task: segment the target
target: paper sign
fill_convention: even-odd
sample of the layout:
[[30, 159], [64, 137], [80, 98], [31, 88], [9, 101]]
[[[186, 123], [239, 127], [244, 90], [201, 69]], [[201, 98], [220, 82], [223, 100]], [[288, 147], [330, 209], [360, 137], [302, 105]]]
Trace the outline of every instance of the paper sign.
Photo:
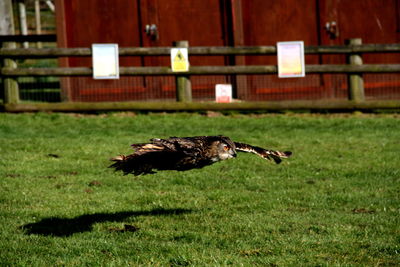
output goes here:
[[188, 50], [187, 48], [172, 48], [171, 51], [171, 68], [173, 72], [187, 72], [189, 69]]
[[304, 45], [303, 41], [296, 41], [292, 42], [277, 42], [278, 64], [278, 78], [305, 77], [304, 58]]
[[118, 44], [92, 44], [92, 53], [93, 75], [93, 79], [119, 79], [119, 73]]
[[227, 103], [232, 102], [232, 85], [230, 84], [216, 84], [216, 102], [219, 103]]

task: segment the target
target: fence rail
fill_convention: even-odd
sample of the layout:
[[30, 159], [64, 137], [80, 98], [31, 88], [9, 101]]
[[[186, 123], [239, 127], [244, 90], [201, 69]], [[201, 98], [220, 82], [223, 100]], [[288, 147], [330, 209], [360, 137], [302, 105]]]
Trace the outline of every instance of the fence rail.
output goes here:
[[140, 102], [136, 101], [126, 102], [99, 102], [95, 103], [77, 102], [47, 103], [32, 103], [10, 104], [5, 105], [4, 110], [11, 112], [51, 111], [62, 112], [78, 112], [101, 111], [118, 111], [122, 110], [143, 111], [195, 111], [202, 110], [223, 111], [230, 110], [247, 111], [251, 110], [262, 111], [277, 111], [288, 110], [311, 111], [325, 110], [334, 111], [369, 110], [400, 109], [400, 101], [368, 101], [364, 102], [346, 101], [300, 101], [285, 101], [271, 102], [267, 101], [257, 102], [217, 103], [211, 102]]
[[[112, 110], [117, 109], [154, 109], [158, 110], [157, 106], [167, 110], [218, 109], [305, 109], [329, 109], [400, 108], [399, 101], [385, 101], [365, 102], [363, 96], [362, 73], [400, 73], [400, 64], [362, 64], [361, 54], [366, 53], [400, 53], [400, 44], [360, 44], [361, 39], [354, 39], [348, 45], [338, 46], [305, 46], [305, 53], [321, 55], [338, 54], [346, 54], [349, 58], [349, 64], [337, 65], [330, 64], [314, 65], [305, 65], [306, 73], [328, 74], [333, 73], [347, 74], [349, 78], [350, 101], [341, 102], [313, 101], [296, 101], [276, 103], [259, 102], [223, 104], [209, 103], [188, 103], [184, 104], [175, 102], [167, 104], [157, 102], [153, 104], [148, 102], [144, 104], [132, 103], [99, 103], [95, 105], [82, 103], [46, 103], [32, 104], [20, 103], [18, 96], [18, 84], [16, 78], [26, 76], [92, 76], [92, 68], [85, 67], [25, 68], [17, 68], [15, 59], [29, 58], [90, 57], [92, 53], [90, 48], [0, 48], [0, 57], [4, 63], [0, 73], [2, 77], [5, 97], [4, 102], [5, 109], [10, 111], [23, 110], [47, 110], [52, 108], [56, 110], [68, 110], [72, 109], [81, 110], [79, 106], [86, 110], [87, 108]], [[179, 85], [180, 80], [186, 81], [190, 75], [268, 74], [277, 73], [277, 66], [271, 65], [237, 65], [235, 66], [191, 66], [189, 71], [184, 73], [175, 73], [168, 67], [120, 67], [120, 75], [125, 76], [167, 75], [177, 77], [177, 94], [182, 97], [177, 101], [188, 102], [192, 101], [178, 90], [188, 91], [187, 85]], [[256, 46], [252, 47], [244, 46], [242, 47], [188, 47], [189, 55], [220, 56], [269, 55], [276, 55], [276, 46]], [[119, 56], [169, 56], [171, 47], [156, 47], [152, 48], [134, 47], [120, 47]]]
[[[0, 57], [15, 58], [21, 57], [26, 58], [33, 58], [38, 57], [42, 58], [61, 57], [65, 57], [72, 56], [77, 57], [81, 56], [84, 57], [93, 55], [90, 48], [27, 48], [0, 48]], [[400, 44], [366, 44], [362, 45], [327, 46], [305, 46], [305, 54], [343, 54], [366, 53], [396, 53], [400, 52]], [[188, 49], [189, 55], [272, 55], [277, 53], [276, 46], [238, 46], [236, 47], [189, 47]], [[171, 47], [119, 47], [119, 56], [169, 56]]]
[[21, 43], [26, 42], [56, 42], [56, 35], [54, 34], [42, 34], [38, 35], [0, 35], [0, 43], [9, 42], [17, 42]]
[[[306, 65], [304, 70], [308, 73], [387, 73], [400, 72], [400, 64], [374, 64], [352, 65]], [[216, 74], [220, 75], [231, 74], [272, 74], [277, 73], [277, 67], [272, 65], [261, 66], [255, 65], [248, 65], [244, 66], [203, 66], [191, 67], [189, 71], [184, 73], [187, 75], [211, 75]], [[11, 76], [15, 77], [26, 76], [92, 76], [92, 68], [86, 67], [76, 67], [60, 68], [3, 68], [1, 72], [3, 76]], [[152, 75], [168, 75], [181, 76], [182, 73], [173, 72], [169, 67], [120, 67], [120, 75], [135, 76]]]

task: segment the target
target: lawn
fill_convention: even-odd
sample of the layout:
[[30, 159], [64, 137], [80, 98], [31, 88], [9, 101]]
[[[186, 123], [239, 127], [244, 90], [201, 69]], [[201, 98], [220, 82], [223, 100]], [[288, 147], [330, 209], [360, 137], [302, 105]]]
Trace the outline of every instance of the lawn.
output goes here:
[[[115, 113], [95, 115], [65, 114], [10, 114], [0, 113], [0, 266], [149, 266], [218, 266], [231, 265], [314, 266], [318, 265], [359, 266], [400, 265], [400, 115], [335, 114], [331, 115], [294, 114], [278, 115], [206, 115], [182, 113], [172, 114], [147, 114]], [[130, 143], [144, 142], [153, 137], [212, 135], [229, 135], [233, 140], [273, 149], [290, 150], [295, 154], [278, 166], [250, 154], [239, 154], [237, 158], [215, 164], [204, 168], [184, 172], [168, 171], [136, 177], [115, 172], [107, 167], [111, 156], [130, 153]]]

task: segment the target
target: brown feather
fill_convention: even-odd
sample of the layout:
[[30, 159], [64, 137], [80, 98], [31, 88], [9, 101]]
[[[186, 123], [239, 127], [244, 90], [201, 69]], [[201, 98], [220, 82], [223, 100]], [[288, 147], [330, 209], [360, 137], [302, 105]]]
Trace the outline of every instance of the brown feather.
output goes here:
[[233, 142], [229, 137], [221, 136], [197, 136], [193, 137], [171, 137], [167, 139], [151, 139], [149, 143], [140, 143], [131, 145], [135, 152], [129, 155], [120, 155], [110, 159], [115, 162], [110, 166], [116, 170], [121, 171], [125, 174], [133, 173], [135, 175], [154, 173], [154, 170], [174, 170], [183, 171], [206, 166], [225, 159], [236, 157], [236, 151], [250, 152], [256, 154], [265, 159], [273, 159], [276, 163], [280, 163], [281, 158], [286, 158], [290, 156], [292, 152], [284, 152], [269, 150], [246, 144]]
[[256, 154], [257, 155], [265, 159], [271, 160], [271, 159], [275, 161], [275, 163], [279, 164], [280, 162], [281, 164], [282, 158], [289, 158], [292, 154], [292, 152], [288, 151], [283, 152], [279, 151], [265, 149], [260, 147], [250, 145], [242, 143], [235, 142], [236, 150], [238, 151]]

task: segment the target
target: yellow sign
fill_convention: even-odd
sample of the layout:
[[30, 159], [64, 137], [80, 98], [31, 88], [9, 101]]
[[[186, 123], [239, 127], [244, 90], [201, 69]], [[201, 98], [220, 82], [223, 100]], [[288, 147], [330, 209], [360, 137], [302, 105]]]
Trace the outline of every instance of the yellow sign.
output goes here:
[[171, 67], [173, 72], [187, 72], [189, 69], [188, 52], [187, 48], [172, 48], [171, 51]]

